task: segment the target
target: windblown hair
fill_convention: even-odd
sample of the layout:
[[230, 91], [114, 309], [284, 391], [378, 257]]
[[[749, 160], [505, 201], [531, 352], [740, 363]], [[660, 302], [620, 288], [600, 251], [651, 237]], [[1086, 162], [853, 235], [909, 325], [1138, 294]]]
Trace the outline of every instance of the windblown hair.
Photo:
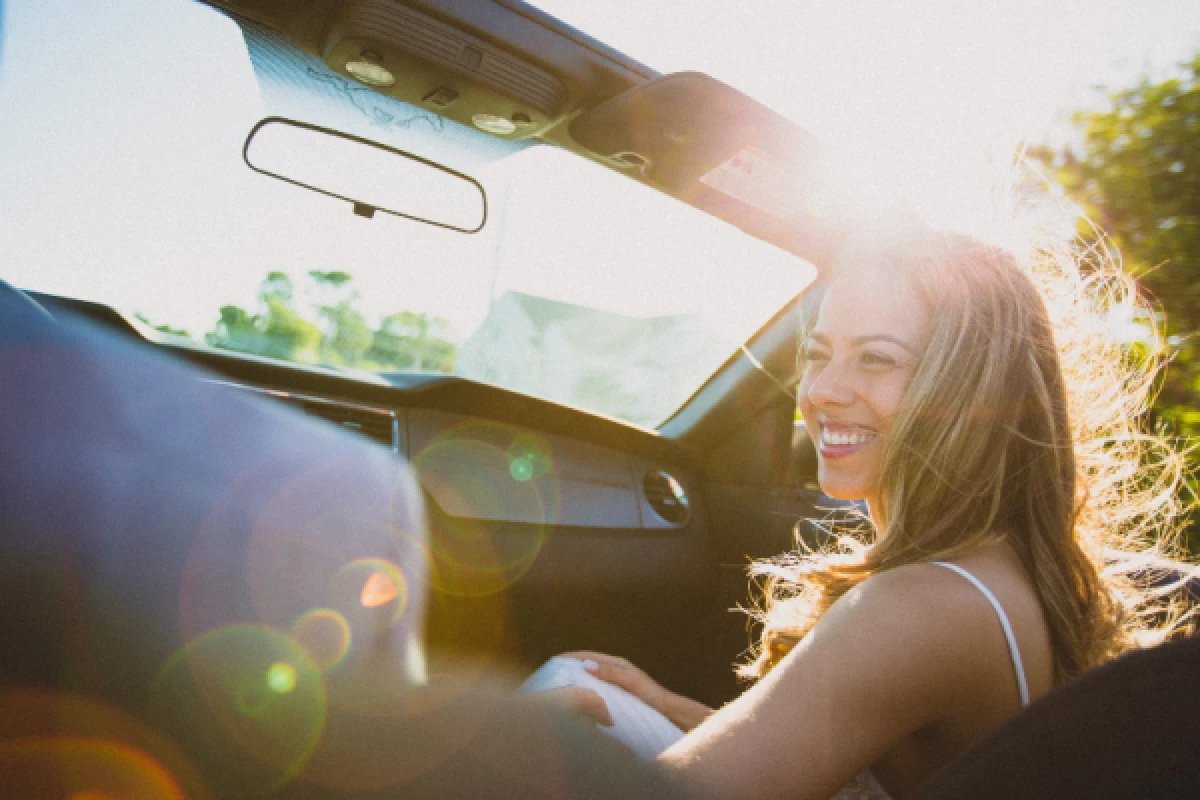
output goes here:
[[[744, 677], [762, 677], [792, 649], [839, 597], [873, 574], [911, 563], [950, 559], [1002, 537], [1015, 549], [1040, 599], [1052, 641], [1055, 685], [1155, 635], [1164, 636], [1181, 616], [1152, 585], [1163, 576], [1153, 565], [1172, 555], [1182, 505], [1184, 458], [1165, 437], [1143, 430], [1142, 422], [1163, 357], [1159, 331], [1134, 283], [1103, 250], [1041, 253], [1026, 270], [1007, 252], [963, 235], [922, 231], [857, 244], [841, 253], [833, 268], [852, 268], [857, 257], [879, 258], [910, 277], [929, 312], [931, 334], [897, 416], [883, 458], [878, 506], [871, 509], [878, 536], [870, 544], [843, 529], [824, 549], [799, 546], [796, 553], [751, 566], [763, 583], [764, 605], [756, 614], [764, 629], [753, 661], [739, 669]], [[1121, 343], [1113, 335], [1115, 320], [1142, 332], [1143, 340]]]

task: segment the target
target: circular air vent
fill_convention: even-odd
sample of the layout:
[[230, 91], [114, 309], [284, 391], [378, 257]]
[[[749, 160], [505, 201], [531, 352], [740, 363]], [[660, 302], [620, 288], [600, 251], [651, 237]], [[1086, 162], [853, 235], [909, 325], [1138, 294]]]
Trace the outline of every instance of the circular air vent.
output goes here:
[[651, 471], [645, 476], [643, 484], [644, 495], [654, 512], [666, 522], [677, 525], [685, 524], [689, 517], [689, 506], [688, 499], [680, 483], [667, 473], [660, 471]]

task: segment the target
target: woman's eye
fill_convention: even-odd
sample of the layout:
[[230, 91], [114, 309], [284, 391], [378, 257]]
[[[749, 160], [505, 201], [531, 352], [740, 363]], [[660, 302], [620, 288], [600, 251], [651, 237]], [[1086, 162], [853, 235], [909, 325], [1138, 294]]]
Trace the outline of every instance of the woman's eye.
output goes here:
[[860, 361], [867, 366], [893, 366], [897, 363], [895, 359], [885, 354], [869, 352], [863, 352], [860, 357]]
[[801, 352], [800, 358], [801, 364], [809, 364], [826, 361], [829, 359], [828, 353], [818, 350], [806, 350]]

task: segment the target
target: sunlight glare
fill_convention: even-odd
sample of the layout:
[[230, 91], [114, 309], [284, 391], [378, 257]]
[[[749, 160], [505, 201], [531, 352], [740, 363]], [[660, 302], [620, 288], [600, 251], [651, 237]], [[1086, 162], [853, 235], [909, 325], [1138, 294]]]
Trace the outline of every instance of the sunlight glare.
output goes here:
[[1173, 63], [1200, 47], [1200, 20], [1194, 0], [1152, 0], [1135, 4], [1106, 0], [1069, 0], [1049, 4], [1033, 0], [993, 0], [965, 3], [954, 0], [855, 0], [851, 2], [751, 0], [733, 5], [715, 0], [650, 4], [621, 0], [589, 5], [565, 0], [534, 0], [536, 5], [663, 73], [698, 69], [742, 90], [818, 135], [836, 151], [836, 160], [856, 164], [855, 176], [867, 176], [866, 185], [891, 187], [931, 224], [975, 234], [993, 241], [1012, 234], [996, 227], [996, 193], [1005, 191], [1012, 177], [1008, 167], [1020, 142], [1044, 142], [1067, 112], [1095, 101], [1094, 85], [1131, 80], [1136, 72]]

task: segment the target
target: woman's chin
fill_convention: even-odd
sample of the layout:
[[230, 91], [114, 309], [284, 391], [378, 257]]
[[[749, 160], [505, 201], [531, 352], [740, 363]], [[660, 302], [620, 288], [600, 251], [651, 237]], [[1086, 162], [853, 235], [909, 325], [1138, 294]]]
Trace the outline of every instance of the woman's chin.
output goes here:
[[835, 500], [852, 502], [865, 500], [865, 495], [860, 492], [832, 490], [827, 490], [822, 487], [822, 492], [827, 496]]
[[852, 502], [865, 500], [870, 494], [869, 488], [856, 481], [842, 481], [829, 478], [824, 480], [819, 477], [818, 482], [821, 488], [822, 493], [831, 498], [836, 500]]

